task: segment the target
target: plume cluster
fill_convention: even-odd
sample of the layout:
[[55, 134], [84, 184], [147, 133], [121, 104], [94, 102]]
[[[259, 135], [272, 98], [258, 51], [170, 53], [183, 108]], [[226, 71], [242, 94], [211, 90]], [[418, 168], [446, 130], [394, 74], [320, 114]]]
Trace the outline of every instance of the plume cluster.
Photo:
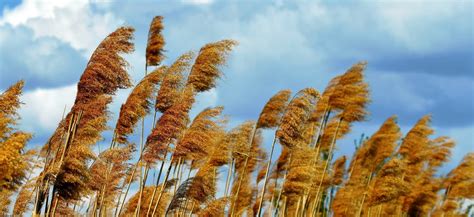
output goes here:
[[[468, 153], [460, 164], [449, 173], [443, 174], [441, 169], [450, 159], [455, 142], [447, 136], [432, 137], [436, 133], [430, 125], [431, 116], [424, 116], [403, 136], [395, 116], [389, 117], [369, 138], [362, 135], [352, 156], [341, 156], [338, 150], [357, 122], [366, 120], [368, 116], [367, 106], [370, 101], [368, 84], [364, 81], [365, 62], [356, 63], [343, 73], [331, 79], [321, 95], [312, 87], [305, 88], [293, 95], [290, 90], [282, 90], [271, 96], [255, 119], [237, 123], [224, 116], [224, 107], [218, 106], [196, 111], [198, 95], [215, 87], [236, 41], [222, 40], [204, 45], [195, 56], [193, 50], [183, 54], [169, 65], [165, 65], [163, 23], [163, 17], [155, 16], [150, 25], [145, 53], [145, 76], [133, 86], [127, 70], [128, 64], [121, 55], [133, 52], [133, 27], [121, 27], [106, 37], [94, 51], [77, 85], [78, 90], [74, 104], [40, 151], [24, 148], [32, 135], [18, 129], [20, 97], [24, 83], [20, 81], [0, 94], [0, 215], [28, 215], [31, 210], [33, 216], [263, 216], [466, 216], [474, 214], [468, 204], [474, 199], [474, 154]], [[116, 91], [133, 87], [118, 113], [118, 119], [112, 130], [106, 125], [112, 115], [108, 108]], [[110, 139], [110, 145], [104, 149], [103, 138]], [[273, 135], [273, 142], [268, 145], [266, 135]], [[113, 138], [103, 135], [109, 129]], [[141, 133], [135, 133], [141, 121]]]
[[19, 188], [26, 177], [29, 165], [28, 159], [25, 150], [26, 143], [31, 139], [32, 135], [28, 133], [15, 129], [19, 117], [17, 111], [21, 106], [20, 97], [24, 85], [24, 81], [20, 81], [10, 87], [4, 92], [0, 94], [0, 198], [2, 202], [0, 202], [0, 213], [6, 213], [11, 202], [9, 198]]

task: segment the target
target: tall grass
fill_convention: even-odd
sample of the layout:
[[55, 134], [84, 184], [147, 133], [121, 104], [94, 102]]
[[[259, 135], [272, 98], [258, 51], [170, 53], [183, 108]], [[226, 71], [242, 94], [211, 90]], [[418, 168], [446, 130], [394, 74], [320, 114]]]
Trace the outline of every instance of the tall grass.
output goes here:
[[[23, 81], [17, 82], [0, 95], [0, 212], [4, 215], [85, 216], [358, 216], [467, 216], [472, 206], [466, 209], [462, 204], [474, 197], [474, 154], [469, 152], [460, 164], [448, 174], [439, 176], [438, 169], [449, 160], [454, 143], [449, 137], [432, 137], [435, 133], [430, 124], [430, 116], [423, 116], [406, 135], [402, 135], [395, 116], [389, 117], [370, 137], [362, 137], [353, 155], [334, 158], [343, 138], [349, 133], [355, 122], [364, 121], [369, 115], [366, 108], [370, 100], [368, 84], [364, 80], [365, 62], [356, 63], [343, 73], [331, 80], [321, 95], [315, 88], [304, 88], [292, 96], [290, 90], [281, 90], [268, 100], [255, 121], [249, 120], [230, 130], [227, 125], [229, 117], [222, 115], [224, 107], [206, 108], [191, 120], [190, 112], [195, 104], [197, 95], [216, 87], [227, 59], [237, 42], [232, 40], [222, 40], [204, 45], [195, 55], [192, 51], [184, 54], [169, 66], [163, 65], [165, 45], [163, 17], [157, 15], [151, 23], [147, 42], [145, 76], [136, 85], [132, 85], [127, 70], [128, 63], [119, 55], [132, 52], [133, 27], [121, 27], [105, 38], [92, 55], [78, 84], [78, 91], [74, 106], [64, 117], [56, 130], [40, 151], [28, 151], [25, 147], [32, 134], [16, 129]], [[130, 95], [120, 108], [109, 147], [98, 154], [92, 149], [102, 138], [109, 116], [108, 107], [115, 91], [133, 87]], [[265, 145], [262, 129], [274, 131], [273, 142]], [[151, 132], [147, 136], [144, 125], [147, 116], [153, 117]], [[132, 134], [139, 134], [140, 141], [132, 141]], [[277, 145], [282, 145], [281, 153], [274, 152]], [[271, 151], [266, 153], [264, 146], [270, 147]]]

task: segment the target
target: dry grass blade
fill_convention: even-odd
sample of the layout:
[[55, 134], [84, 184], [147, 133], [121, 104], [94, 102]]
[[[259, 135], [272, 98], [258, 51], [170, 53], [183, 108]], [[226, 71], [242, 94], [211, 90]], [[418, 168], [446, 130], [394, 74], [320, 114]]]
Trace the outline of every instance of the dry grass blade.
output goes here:
[[408, 179], [412, 179], [412, 177], [416, 177], [421, 171], [423, 167], [422, 162], [430, 155], [428, 147], [430, 142], [429, 136], [434, 133], [433, 129], [429, 126], [431, 118], [428, 114], [418, 121], [415, 125], [407, 134], [403, 140], [398, 152], [402, 155], [404, 160], [409, 168], [407, 171], [406, 178]]
[[369, 173], [375, 172], [376, 168], [381, 166], [380, 165], [384, 162], [386, 158], [390, 157], [394, 151], [395, 147], [397, 146], [397, 142], [401, 139], [401, 134], [400, 129], [396, 123], [396, 117], [390, 117], [384, 122], [377, 132], [370, 137], [364, 144], [361, 148], [361, 160], [359, 161], [361, 168], [368, 169]]
[[23, 185], [21, 190], [19, 192], [14, 205], [13, 210], [13, 214], [17, 216], [22, 216], [25, 214], [24, 213], [28, 212], [31, 207], [30, 206], [32, 205], [34, 197], [34, 192], [33, 192], [35, 185], [35, 180], [31, 180]]
[[104, 205], [105, 207], [112, 208], [115, 204], [115, 199], [117, 198], [120, 189], [119, 185], [123, 177], [127, 176], [128, 165], [127, 161], [131, 159], [132, 155], [135, 151], [135, 144], [130, 144], [123, 147], [117, 147], [105, 150], [105, 151], [99, 154], [98, 158], [90, 168], [90, 179], [88, 183], [89, 188], [92, 190], [100, 193], [97, 200], [103, 203], [103, 204], [98, 203], [98, 207]]

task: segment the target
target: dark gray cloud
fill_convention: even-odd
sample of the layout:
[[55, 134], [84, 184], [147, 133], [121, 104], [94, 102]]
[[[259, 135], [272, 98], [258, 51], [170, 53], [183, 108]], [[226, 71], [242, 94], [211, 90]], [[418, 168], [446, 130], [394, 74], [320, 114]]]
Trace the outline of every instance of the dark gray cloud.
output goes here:
[[413, 54], [408, 52], [400, 53], [385, 54], [371, 61], [371, 65], [377, 70], [384, 71], [388, 70], [391, 71], [395, 71], [399, 73], [423, 73], [430, 74], [434, 76], [444, 76], [448, 77], [459, 76], [474, 78], [474, 40], [472, 40], [469, 47], [467, 46], [460, 50], [452, 50], [438, 51], [435, 53]]
[[380, 120], [392, 115], [398, 115], [401, 124], [406, 124], [427, 114], [431, 114], [436, 125], [444, 127], [465, 127], [474, 124], [474, 79], [459, 77], [442, 76], [420, 73], [407, 73], [391, 72], [380, 73], [376, 69], [372, 70], [368, 69], [368, 79], [371, 89], [373, 99], [369, 109], [371, 113], [371, 119], [376, 120]]
[[67, 44], [57, 39], [50, 37], [45, 37], [35, 38], [33, 32], [28, 28], [21, 26], [13, 27], [7, 24], [0, 26], [0, 89], [5, 89], [13, 83], [21, 79], [26, 80], [26, 89], [41, 87], [54, 87], [73, 83], [77, 81], [85, 65], [85, 59], [81, 56], [79, 52]]

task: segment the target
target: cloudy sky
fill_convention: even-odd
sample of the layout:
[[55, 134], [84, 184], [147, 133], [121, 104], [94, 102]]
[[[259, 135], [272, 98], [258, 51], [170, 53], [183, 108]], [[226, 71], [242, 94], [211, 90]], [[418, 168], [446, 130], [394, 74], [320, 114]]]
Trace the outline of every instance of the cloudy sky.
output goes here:
[[[361, 60], [368, 61], [366, 76], [371, 90], [372, 102], [368, 108], [371, 114], [366, 122], [356, 124], [351, 134], [339, 144], [338, 154], [350, 154], [353, 150], [353, 141], [363, 133], [372, 134], [386, 118], [396, 114], [402, 130], [406, 132], [424, 114], [433, 114], [433, 125], [438, 134], [453, 137], [457, 142], [452, 161], [442, 170], [447, 170], [457, 164], [465, 153], [474, 150], [474, 72], [473, 3], [469, 1], [364, 1], [353, 3], [342, 1], [321, 2], [317, 1], [275, 2], [191, 0], [179, 2], [149, 0], [145, 1], [20, 0], [1, 0], [0, 5], [0, 91], [20, 79], [26, 80], [21, 127], [36, 133], [31, 145], [43, 144], [55, 129], [65, 107], [70, 107], [74, 99], [77, 82], [90, 55], [101, 40], [109, 33], [122, 25], [130, 25], [136, 28], [136, 52], [126, 56], [131, 65], [130, 71], [135, 82], [140, 80], [144, 72], [144, 51], [149, 22], [156, 14], [165, 16], [166, 63], [170, 63], [179, 55], [189, 50], [198, 50], [205, 43], [227, 38], [238, 40], [240, 44], [231, 55], [224, 77], [217, 88], [200, 96], [199, 108], [218, 105], [225, 105], [225, 113], [231, 116], [233, 124], [256, 118], [266, 100], [279, 90], [289, 88], [296, 92], [305, 87], [314, 87], [322, 91], [329, 80], [336, 75], [342, 73], [353, 64]], [[120, 91], [111, 110], [116, 112], [120, 104], [126, 97], [128, 91]]]

